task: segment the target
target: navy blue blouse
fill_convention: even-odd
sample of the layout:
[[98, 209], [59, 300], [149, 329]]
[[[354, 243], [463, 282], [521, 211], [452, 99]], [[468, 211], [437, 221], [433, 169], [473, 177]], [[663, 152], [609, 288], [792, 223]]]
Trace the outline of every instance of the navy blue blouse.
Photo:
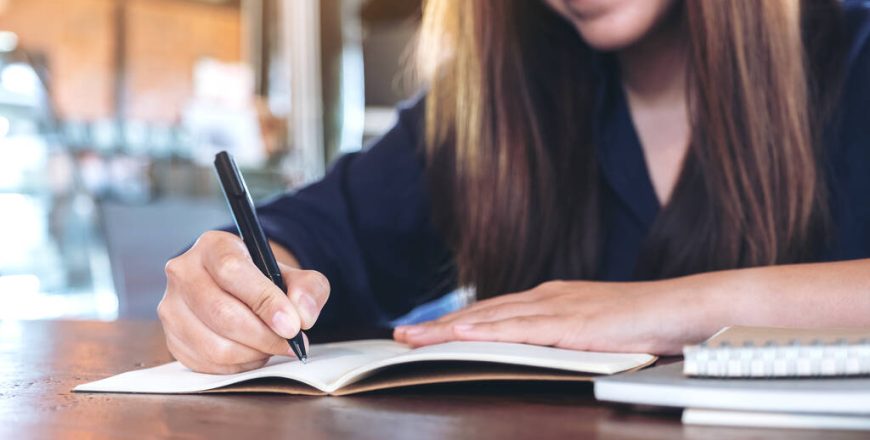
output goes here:
[[[321, 181], [266, 203], [257, 210], [268, 237], [289, 249], [304, 267], [323, 272], [331, 282], [332, 294], [317, 326], [381, 326], [396, 317], [455, 288], [450, 252], [431, 222], [428, 194], [438, 188], [427, 188], [424, 177], [424, 158], [421, 139], [423, 131], [423, 99], [419, 98], [400, 105], [398, 123], [364, 152], [342, 156]], [[833, 202], [834, 244], [826, 256], [829, 261], [870, 257], [870, 42], [870, 3], [852, 3], [845, 9], [851, 44], [837, 125], [829, 128], [827, 165]], [[604, 212], [608, 227], [602, 255], [600, 280], [631, 280], [640, 248], [660, 208], [649, 177], [641, 146], [620, 86], [613, 91], [603, 94], [600, 119], [599, 159], [604, 185]]]

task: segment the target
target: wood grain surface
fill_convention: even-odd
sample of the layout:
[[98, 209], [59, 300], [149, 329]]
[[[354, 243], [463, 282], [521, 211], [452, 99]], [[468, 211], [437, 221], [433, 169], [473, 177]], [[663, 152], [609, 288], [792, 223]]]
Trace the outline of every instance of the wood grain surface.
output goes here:
[[424, 386], [343, 397], [315, 397], [259, 394], [241, 395], [140, 395], [71, 393], [75, 385], [133, 369], [149, 367], [170, 361], [159, 323], [146, 321], [96, 322], [0, 321], [0, 438], [235, 438], [252, 439], [275, 438], [324, 439], [328, 438], [401, 439], [521, 438], [676, 439], [786, 438], [793, 439], [838, 438], [867, 438], [864, 433], [698, 427], [682, 427], [679, 411], [611, 405], [594, 401], [591, 384], [577, 383], [562, 384], [492, 383]]

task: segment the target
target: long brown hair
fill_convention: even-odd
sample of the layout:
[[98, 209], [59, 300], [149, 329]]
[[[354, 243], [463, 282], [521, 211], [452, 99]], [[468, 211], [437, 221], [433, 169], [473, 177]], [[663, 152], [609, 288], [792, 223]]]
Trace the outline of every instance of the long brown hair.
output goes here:
[[[418, 52], [418, 66], [427, 78], [426, 127], [427, 170], [435, 220], [454, 252], [461, 284], [474, 286], [482, 297], [529, 288], [549, 278], [596, 278], [605, 228], [602, 218], [600, 178], [594, 142], [597, 94], [603, 83], [591, 65], [596, 54], [581, 39], [574, 28], [539, 0], [429, 0], [426, 4]], [[838, 14], [838, 0], [774, 0], [759, 2], [712, 0], [680, 1], [680, 15], [689, 38], [688, 91], [692, 133], [690, 148], [671, 200], [661, 211], [644, 244], [637, 271], [638, 278], [660, 278], [711, 270], [804, 261], [816, 254], [825, 222], [825, 188], [816, 148], [829, 90], [820, 87], [833, 73], [813, 68], [817, 56], [831, 56]], [[810, 8], [815, 20], [806, 19]]]

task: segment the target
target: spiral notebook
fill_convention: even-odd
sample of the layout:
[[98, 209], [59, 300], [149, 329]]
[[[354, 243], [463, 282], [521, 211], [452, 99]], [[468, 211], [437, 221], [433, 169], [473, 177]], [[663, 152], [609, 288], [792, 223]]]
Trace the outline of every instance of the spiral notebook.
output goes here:
[[732, 378], [819, 377], [853, 376], [870, 375], [870, 328], [832, 329], [798, 329], [747, 327], [727, 327], [702, 344], [684, 347], [684, 374], [688, 376]]

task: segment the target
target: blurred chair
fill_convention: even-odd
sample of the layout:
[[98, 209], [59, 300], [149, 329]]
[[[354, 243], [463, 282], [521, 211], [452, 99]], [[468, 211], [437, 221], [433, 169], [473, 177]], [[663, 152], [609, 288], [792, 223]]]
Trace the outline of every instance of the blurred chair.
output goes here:
[[164, 266], [167, 260], [182, 252], [203, 232], [232, 222], [226, 205], [219, 199], [162, 198], [143, 205], [132, 205], [106, 201], [100, 204], [100, 217], [112, 268], [112, 274], [119, 302], [118, 319], [156, 319], [156, 308], [165, 287]]

